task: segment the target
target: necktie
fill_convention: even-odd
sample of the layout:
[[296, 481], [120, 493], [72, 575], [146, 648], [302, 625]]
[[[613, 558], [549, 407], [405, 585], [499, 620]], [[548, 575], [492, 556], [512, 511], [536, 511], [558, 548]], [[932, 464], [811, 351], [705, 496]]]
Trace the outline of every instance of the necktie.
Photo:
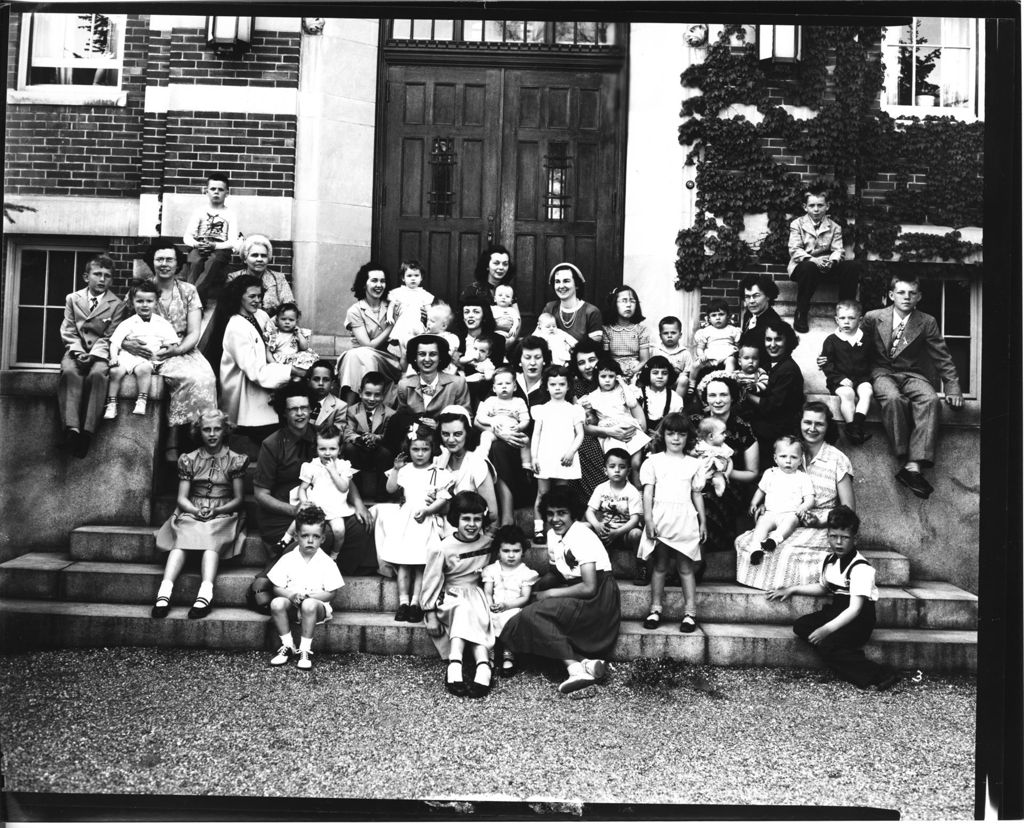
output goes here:
[[90, 297], [90, 313], [94, 312], [98, 305], [98, 297]]
[[890, 349], [890, 358], [894, 358], [897, 352], [906, 322], [905, 318], [899, 322], [893, 332], [893, 337]]

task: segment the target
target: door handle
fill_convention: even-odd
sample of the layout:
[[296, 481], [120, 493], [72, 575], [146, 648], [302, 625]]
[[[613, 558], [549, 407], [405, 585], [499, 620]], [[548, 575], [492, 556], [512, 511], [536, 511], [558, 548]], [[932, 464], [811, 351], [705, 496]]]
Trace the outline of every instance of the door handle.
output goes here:
[[488, 216], [487, 244], [491, 246], [494, 242], [494, 222], [495, 216], [492, 214]]

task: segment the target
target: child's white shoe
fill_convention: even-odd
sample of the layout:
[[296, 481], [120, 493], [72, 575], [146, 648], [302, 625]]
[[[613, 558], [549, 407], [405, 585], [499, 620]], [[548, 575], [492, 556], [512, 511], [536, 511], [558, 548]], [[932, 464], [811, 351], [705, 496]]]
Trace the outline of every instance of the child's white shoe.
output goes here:
[[147, 410], [147, 399], [137, 399], [137, 400], [133, 409], [133, 414], [138, 415], [145, 415]]
[[291, 655], [296, 654], [297, 651], [293, 648], [285, 645], [282, 645], [278, 650], [276, 654], [271, 658], [270, 663], [271, 666], [281, 666], [287, 663]]
[[117, 416], [117, 403], [107, 403], [104, 408], [103, 417], [104, 420], [114, 420]]
[[303, 650], [299, 652], [299, 656], [296, 667], [301, 670], [312, 670], [311, 652]]

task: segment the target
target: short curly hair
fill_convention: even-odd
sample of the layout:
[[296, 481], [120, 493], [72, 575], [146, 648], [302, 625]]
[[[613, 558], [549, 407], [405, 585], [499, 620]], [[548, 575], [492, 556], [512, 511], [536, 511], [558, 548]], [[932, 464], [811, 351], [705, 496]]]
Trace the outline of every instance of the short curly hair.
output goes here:
[[227, 413], [218, 409], [212, 408], [201, 411], [198, 415], [195, 420], [190, 423], [190, 435], [195, 443], [201, 441], [201, 427], [204, 420], [217, 418], [223, 428], [223, 439], [225, 443], [234, 429], [234, 424]]
[[158, 251], [169, 249], [173, 251], [175, 255], [177, 264], [176, 273], [182, 269], [187, 262], [187, 256], [179, 249], [178, 244], [174, 239], [167, 237], [158, 237], [151, 242], [143, 255], [143, 259], [147, 266], [155, 273], [154, 257]]
[[749, 274], [742, 279], [739, 286], [741, 291], [751, 290], [755, 287], [759, 288], [769, 301], [769, 305], [773, 304], [779, 295], [779, 289], [778, 285], [770, 274], [762, 273]]
[[372, 260], [362, 265], [358, 270], [354, 279], [353, 285], [351, 290], [358, 300], [362, 300], [366, 298], [366, 286], [370, 273], [374, 271], [380, 271], [384, 274], [386, 289], [389, 285], [389, 278], [386, 269], [378, 262]]

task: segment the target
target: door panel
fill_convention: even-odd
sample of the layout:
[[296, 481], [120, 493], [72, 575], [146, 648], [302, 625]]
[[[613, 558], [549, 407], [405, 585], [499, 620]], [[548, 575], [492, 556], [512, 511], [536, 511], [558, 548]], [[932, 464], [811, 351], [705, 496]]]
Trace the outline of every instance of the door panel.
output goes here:
[[[574, 261], [588, 278], [583, 296], [601, 306], [605, 293], [621, 280], [621, 218], [617, 196], [624, 150], [618, 130], [623, 118], [615, 109], [617, 73], [520, 70], [513, 68], [390, 66], [387, 73], [382, 202], [379, 211], [380, 259], [393, 274], [402, 258], [418, 258], [427, 270], [426, 288], [455, 302], [460, 288], [470, 283], [477, 255], [488, 244], [488, 234], [511, 250], [517, 271], [516, 287], [525, 329], [531, 329], [537, 313], [551, 297], [545, 281], [549, 268], [559, 261]], [[448, 139], [452, 162], [444, 173], [436, 151], [438, 138]]]
[[[425, 288], [455, 302], [460, 286], [469, 280], [480, 250], [486, 245], [487, 217], [497, 215], [498, 159], [500, 155], [500, 74], [498, 70], [389, 67], [387, 75], [384, 176], [380, 213], [380, 259], [389, 273], [395, 274], [402, 259], [418, 259], [426, 270]], [[450, 143], [451, 164], [438, 163], [436, 142], [440, 138]]]

